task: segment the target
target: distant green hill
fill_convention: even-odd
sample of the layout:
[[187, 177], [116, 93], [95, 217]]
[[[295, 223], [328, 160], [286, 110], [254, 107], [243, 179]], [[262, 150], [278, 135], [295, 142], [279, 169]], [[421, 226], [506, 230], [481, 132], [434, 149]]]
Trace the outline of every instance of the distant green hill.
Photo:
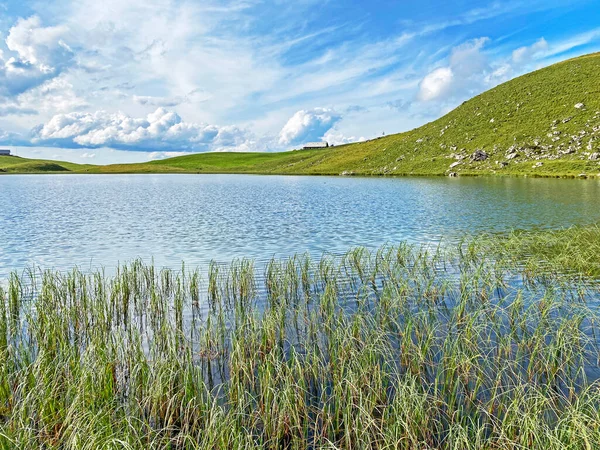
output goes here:
[[[600, 172], [600, 53], [569, 60], [520, 77], [498, 86], [466, 102], [442, 118], [411, 131], [359, 143], [318, 150], [304, 150], [276, 153], [213, 153], [197, 154], [146, 163], [103, 166], [82, 166], [68, 169], [105, 173], [157, 172], [227, 173], [383, 175], [467, 175], [494, 174], [544, 176], [597, 176]], [[0, 171], [5, 166], [0, 158]], [[66, 163], [58, 163], [66, 168]]]
[[95, 168], [98, 166], [83, 165], [67, 162], [36, 159], [31, 159], [14, 156], [0, 156], [0, 173], [47, 173], [70, 172], [84, 171], [89, 168]]

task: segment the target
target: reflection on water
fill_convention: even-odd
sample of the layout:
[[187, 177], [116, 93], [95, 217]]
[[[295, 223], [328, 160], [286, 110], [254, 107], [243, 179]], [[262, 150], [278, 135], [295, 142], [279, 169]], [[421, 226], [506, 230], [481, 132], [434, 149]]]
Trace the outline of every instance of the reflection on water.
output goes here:
[[466, 233], [499, 232], [515, 228], [558, 227], [598, 221], [600, 185], [597, 181], [494, 178], [395, 178], [359, 178], [229, 175], [65, 175], [40, 176], [0, 176], [0, 277], [4, 278], [9, 271], [36, 264], [46, 268], [66, 269], [78, 265], [82, 270], [102, 266], [113, 269], [118, 263], [140, 257], [161, 266], [178, 267], [183, 259], [189, 266], [204, 264], [209, 260], [228, 261], [236, 257], [250, 257], [260, 261], [307, 251], [316, 256], [323, 252], [340, 253], [353, 246], [377, 247], [385, 243], [435, 241], [441, 237], [458, 238]]

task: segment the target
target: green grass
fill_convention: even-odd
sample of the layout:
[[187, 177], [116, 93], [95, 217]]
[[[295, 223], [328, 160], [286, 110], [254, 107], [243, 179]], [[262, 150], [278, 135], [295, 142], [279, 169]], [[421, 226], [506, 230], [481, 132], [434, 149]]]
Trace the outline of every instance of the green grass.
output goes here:
[[[600, 160], [589, 160], [590, 153], [600, 152], [600, 54], [592, 54], [560, 63], [509, 81], [469, 100], [442, 118], [411, 131], [375, 139], [367, 142], [340, 146], [322, 150], [298, 151], [275, 153], [222, 153], [196, 154], [145, 163], [73, 168], [69, 169], [105, 173], [229, 173], [298, 174], [415, 175], [448, 175], [451, 171], [461, 175], [498, 175], [560, 177], [600, 176]], [[477, 150], [483, 150], [489, 155], [485, 161], [471, 161], [471, 155]], [[575, 105], [581, 102], [585, 104], [585, 109], [575, 109]], [[508, 158], [512, 148], [516, 157]], [[4, 163], [0, 159], [0, 170], [4, 169]], [[453, 162], [461, 163], [450, 169]]]
[[94, 166], [83, 165], [67, 162], [47, 160], [22, 158], [15, 156], [0, 156], [0, 173], [53, 173], [70, 172], [83, 171]]
[[[0, 448], [39, 449], [249, 449], [544, 449], [594, 449], [600, 447], [600, 387], [598, 371], [598, 283], [576, 268], [584, 268], [600, 242], [597, 226], [546, 233], [533, 232], [471, 240], [454, 249], [412, 247], [405, 244], [372, 252], [357, 248], [340, 257], [325, 256], [314, 262], [305, 254], [256, 268], [251, 260], [235, 260], [230, 266], [211, 263], [206, 270], [160, 270], [137, 261], [119, 268], [116, 274], [42, 271], [13, 274], [0, 295]], [[521, 255], [546, 261], [543, 272], [521, 264]]]
[[523, 268], [524, 272], [539, 275], [544, 274], [573, 274], [578, 276], [600, 278], [600, 226], [596, 225], [582, 227], [576, 226], [565, 229], [550, 231], [514, 231], [505, 239], [499, 239], [495, 236], [477, 239], [473, 243], [487, 250], [493, 249], [495, 258], [499, 260], [508, 259], [510, 264], [519, 265]]

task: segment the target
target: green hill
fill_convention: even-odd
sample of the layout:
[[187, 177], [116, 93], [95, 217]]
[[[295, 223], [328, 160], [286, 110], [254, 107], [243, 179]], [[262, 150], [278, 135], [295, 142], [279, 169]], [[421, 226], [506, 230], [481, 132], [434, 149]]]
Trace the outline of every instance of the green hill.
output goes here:
[[0, 173], [52, 173], [84, 171], [88, 168], [98, 167], [96, 166], [82, 165], [73, 163], [38, 159], [31, 159], [14, 156], [0, 156]]
[[546, 176], [597, 176], [600, 172], [600, 53], [572, 59], [520, 77], [498, 86], [466, 102], [442, 118], [411, 131], [359, 143], [318, 150], [271, 153], [213, 153], [197, 154], [146, 163], [74, 168], [70, 169], [104, 173], [155, 172], [302, 174], [391, 175], [469, 175], [492, 174]]

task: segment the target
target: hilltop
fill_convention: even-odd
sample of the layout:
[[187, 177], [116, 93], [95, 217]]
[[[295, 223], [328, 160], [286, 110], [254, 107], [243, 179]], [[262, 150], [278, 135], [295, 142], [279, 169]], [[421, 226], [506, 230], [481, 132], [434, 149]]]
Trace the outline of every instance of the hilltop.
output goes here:
[[[67, 170], [106, 173], [154, 172], [302, 174], [377, 175], [476, 175], [493, 174], [543, 176], [596, 176], [600, 174], [600, 52], [565, 61], [514, 79], [472, 98], [441, 118], [411, 131], [358, 143], [317, 150], [304, 150], [276, 153], [209, 153], [184, 156], [146, 163], [103, 166], [82, 166], [54, 163]], [[0, 170], [5, 170], [4, 159], [0, 158]], [[7, 169], [15, 171], [21, 168], [14, 165]], [[23, 169], [33, 168], [24, 164]], [[45, 160], [42, 164], [54, 164]]]

